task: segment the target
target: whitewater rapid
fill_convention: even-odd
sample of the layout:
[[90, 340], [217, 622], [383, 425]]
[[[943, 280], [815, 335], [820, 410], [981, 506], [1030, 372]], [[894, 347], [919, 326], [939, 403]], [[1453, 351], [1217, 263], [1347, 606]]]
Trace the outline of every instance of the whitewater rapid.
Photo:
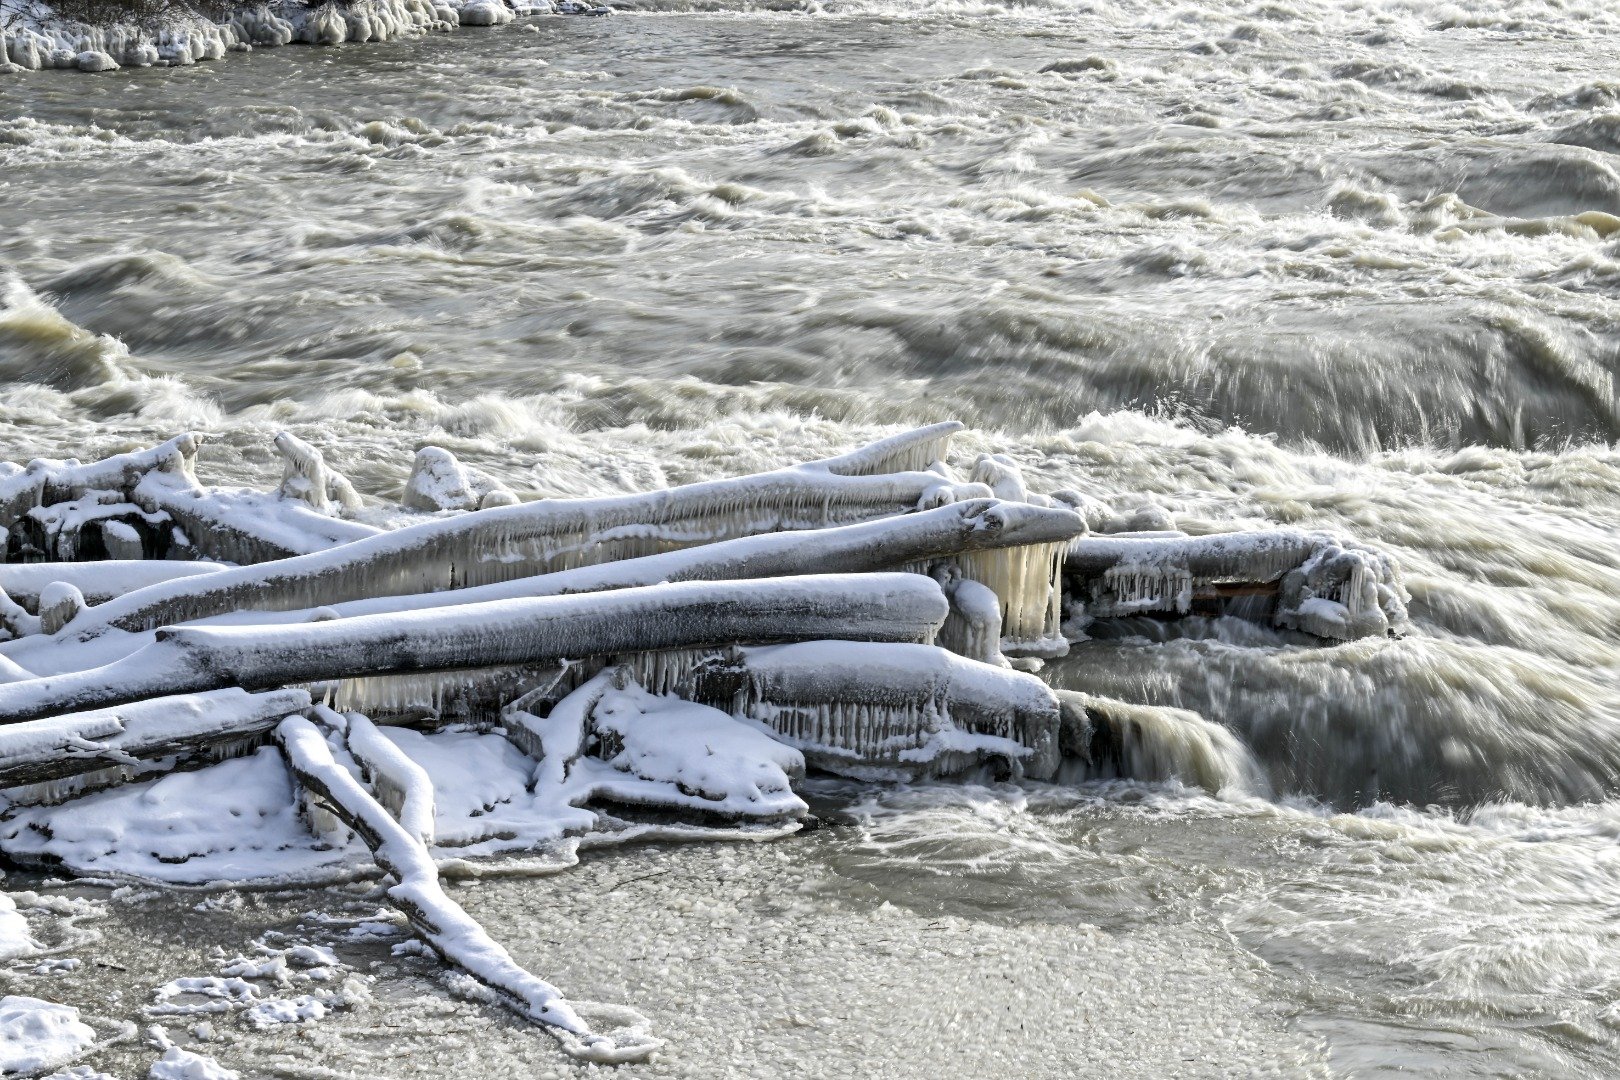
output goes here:
[[[282, 468], [270, 436], [291, 429], [370, 495], [396, 497], [420, 445], [437, 443], [522, 497], [632, 492], [828, 457], [901, 424], [965, 420], [960, 454], [1009, 453], [1037, 491], [1076, 488], [1129, 513], [1146, 497], [1193, 534], [1265, 522], [1353, 534], [1398, 556], [1412, 597], [1409, 636], [1326, 647], [1229, 619], [1112, 625], [1043, 673], [1052, 683], [1151, 705], [1135, 767], [1212, 788], [1102, 780], [1079, 789], [974, 787], [823, 791], [828, 829], [781, 844], [624, 850], [543, 881], [486, 882], [459, 896], [524, 958], [590, 996], [633, 996], [672, 1045], [652, 1075], [749, 1074], [935, 1076], [942, 1065], [1021, 1076], [1620, 1075], [1620, 941], [1610, 923], [1620, 876], [1620, 420], [1620, 159], [1620, 11], [1601, 3], [1249, 2], [736, 4], [635, 3], [610, 20], [549, 19], [368, 47], [260, 51], [182, 70], [19, 76], [0, 82], [0, 458], [94, 457], [199, 428], [210, 477], [273, 488]], [[570, 1068], [485, 1009], [446, 1001], [422, 968], [352, 942], [344, 962], [378, 976], [375, 1005], [288, 1035], [227, 1032], [218, 1054], [246, 1072], [395, 1071], [486, 1076]], [[6, 973], [108, 1022], [132, 1018], [153, 989], [309, 909], [364, 900], [340, 891], [212, 906], [183, 928], [160, 896], [99, 897], [99, 981]], [[405, 1022], [436, 1035], [407, 1058], [385, 1048]]]

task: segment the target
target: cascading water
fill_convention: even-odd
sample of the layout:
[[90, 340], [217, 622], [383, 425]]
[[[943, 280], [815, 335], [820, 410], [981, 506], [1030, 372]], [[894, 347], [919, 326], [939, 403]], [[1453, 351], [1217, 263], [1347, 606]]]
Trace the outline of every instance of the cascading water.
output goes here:
[[[1098, 538], [1244, 531], [1336, 538], [1315, 582], [1236, 581], [1137, 558], [1099, 569], [1089, 612], [1059, 611], [1041, 584], [1063, 551], [974, 552], [936, 570], [956, 599], [940, 640], [1098, 700], [1091, 728], [1065, 727], [1067, 766], [1048, 784], [988, 766], [965, 783], [809, 783], [821, 829], [786, 843], [550, 849], [505, 866], [525, 874], [451, 892], [513, 952], [583, 997], [635, 1001], [669, 1045], [646, 1075], [1375, 1076], [1620, 1076], [1613, 899], [1620, 889], [1620, 405], [1615, 389], [1620, 176], [1613, 6], [1519, 0], [1473, 4], [837, 0], [808, 5], [626, 0], [613, 20], [542, 19], [339, 49], [263, 49], [177, 70], [0, 75], [0, 460], [97, 460], [198, 430], [197, 475], [294, 497], [260, 536], [202, 534], [221, 508], [180, 467], [116, 503], [85, 503], [39, 525], [38, 545], [98, 544], [127, 558], [209, 541], [246, 558], [361, 539], [372, 526], [318, 513], [359, 494], [427, 513], [643, 493], [831, 459], [902, 425], [964, 420], [949, 456], [957, 478], [1078, 507]], [[17, 869], [4, 881], [33, 940], [0, 968], [0, 990], [75, 1004], [104, 1040], [149, 1022], [155, 987], [219, 973], [241, 951], [332, 948], [331, 984], [297, 975], [258, 993], [304, 1013], [302, 1036], [246, 1022], [247, 1001], [163, 1024], [241, 1071], [480, 1077], [576, 1068], [496, 1011], [445, 997], [436, 963], [405, 946], [364, 885], [176, 905], [139, 889], [67, 891]], [[584, 538], [610, 532], [621, 557], [774, 529], [753, 494], [720, 486], [655, 518], [575, 515], [478, 536], [500, 558], [459, 566], [460, 538], [333, 577], [219, 583], [230, 599], [310, 612], [585, 565]], [[32, 809], [4, 825], [29, 850], [89, 852], [120, 883], [123, 837], [206, 799], [241, 814], [243, 842], [193, 872], [282, 851], [298, 874], [328, 867], [256, 753], [54, 819]], [[531, 763], [497, 735], [451, 731], [460, 764], [433, 756], [419, 733], [376, 730], [424, 768], [460, 772], [470, 803], [438, 808], [445, 877], [490, 873], [475, 857], [518, 849]], [[792, 524], [851, 522], [927, 500], [940, 445], [926, 439], [806, 477]], [[885, 712], [756, 695], [757, 720], [814, 747], [848, 731], [875, 745], [937, 705], [921, 691]], [[314, 689], [338, 708], [388, 709], [513, 677], [486, 670], [355, 679]], [[8, 628], [95, 615], [21, 573]], [[1398, 583], [1410, 621], [1340, 644], [1311, 636], [1339, 614], [1376, 622]], [[655, 692], [687, 680], [706, 657], [676, 651], [628, 665]], [[157, 1051], [126, 1039], [93, 1060], [109, 1073], [140, 1076]], [[1373, 561], [1330, 567], [1354, 538], [1394, 557], [1399, 582]], [[183, 836], [146, 853], [181, 877]], [[207, 607], [129, 613], [137, 631]], [[74, 586], [92, 606], [113, 595], [89, 573]]]

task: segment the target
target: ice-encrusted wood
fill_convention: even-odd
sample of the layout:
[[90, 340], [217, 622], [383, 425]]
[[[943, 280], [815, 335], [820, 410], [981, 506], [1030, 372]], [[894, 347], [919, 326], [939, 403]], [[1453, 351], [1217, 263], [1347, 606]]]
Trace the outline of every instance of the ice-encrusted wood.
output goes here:
[[489, 934], [443, 891], [436, 865], [424, 842], [388, 813], [335, 758], [319, 728], [304, 718], [289, 718], [278, 727], [278, 737], [293, 777], [367, 844], [378, 866], [395, 880], [385, 893], [404, 914], [417, 935], [447, 963], [461, 969], [492, 991], [496, 999], [553, 1035], [567, 1054], [604, 1065], [645, 1060], [662, 1042], [648, 1035], [645, 1020], [631, 1013], [615, 1031], [597, 1032], [555, 986], [524, 970]]
[[936, 647], [822, 641], [738, 650], [697, 671], [690, 680], [690, 696], [762, 724], [805, 754], [809, 764], [829, 771], [874, 778], [948, 775], [996, 759], [1034, 779], [1050, 777], [1058, 762], [1058, 705], [1049, 688], [1032, 676], [967, 659]]
[[1070, 601], [1089, 618], [1110, 618], [1142, 614], [1187, 615], [1202, 597], [1218, 598], [1225, 587], [1252, 585], [1272, 623], [1341, 641], [1381, 633], [1398, 633], [1407, 625], [1406, 593], [1397, 562], [1385, 552], [1327, 534], [1293, 529], [1277, 529], [1201, 536], [1133, 537], [1083, 536], [1070, 543], [1063, 565]]
[[807, 576], [738, 582], [687, 582], [581, 596], [529, 598], [299, 624], [180, 627], [158, 630], [152, 643], [119, 660], [90, 670], [0, 684], [0, 723], [145, 699], [153, 696], [239, 686], [251, 689], [368, 676], [527, 664], [574, 656], [833, 637], [869, 641], [931, 641], [948, 613], [948, 604], [934, 580], [909, 574]]
[[[102, 626], [139, 631], [236, 610], [292, 610], [365, 598], [458, 589], [762, 533], [842, 525], [915, 510], [925, 497], [951, 487], [937, 472], [881, 472], [892, 462], [934, 455], [956, 426], [942, 425], [887, 440], [847, 456], [757, 475], [702, 483], [636, 495], [594, 499], [550, 500], [487, 509], [355, 540], [335, 550], [290, 558], [265, 566], [245, 566], [206, 581], [157, 585], [98, 608], [74, 629], [88, 632]], [[146, 486], [150, 507], [169, 510], [189, 533], [219, 517], [198, 513], [207, 495], [176, 480], [153, 476]], [[244, 540], [243, 556], [253, 555], [252, 544]], [[325, 518], [337, 526], [356, 525]]]
[[309, 695], [294, 688], [253, 695], [236, 687], [191, 695], [169, 696], [103, 710], [68, 714], [0, 727], [0, 788], [8, 801], [20, 805], [55, 800], [171, 768], [181, 758], [201, 763], [239, 752], [259, 742], [283, 717], [310, 707]]

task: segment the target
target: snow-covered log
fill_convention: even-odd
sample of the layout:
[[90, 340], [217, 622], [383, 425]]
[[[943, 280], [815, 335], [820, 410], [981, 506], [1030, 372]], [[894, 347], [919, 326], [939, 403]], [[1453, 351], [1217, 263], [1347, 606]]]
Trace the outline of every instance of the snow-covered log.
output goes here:
[[[209, 558], [242, 563], [260, 562], [313, 552], [377, 534], [376, 528], [326, 515], [334, 497], [344, 506], [358, 505], [358, 497], [346, 481], [326, 468], [317, 450], [285, 433], [275, 440], [290, 473], [279, 494], [205, 489], [193, 474], [199, 439], [190, 432], [151, 449], [117, 455], [90, 464], [38, 459], [25, 466], [0, 462], [0, 525], [7, 531], [7, 562], [50, 560]], [[314, 497], [317, 483], [325, 498]]]
[[212, 761], [256, 745], [283, 717], [310, 707], [310, 695], [299, 689], [286, 689], [257, 694], [231, 688], [200, 694], [162, 697], [109, 709], [63, 715], [0, 727], [0, 784], [5, 800], [15, 804], [50, 802], [136, 778], [183, 763]]
[[1407, 625], [1406, 594], [1397, 563], [1384, 552], [1322, 534], [1292, 528], [1194, 537], [1081, 537], [1070, 543], [1063, 567], [1071, 604], [1089, 618], [1111, 618], [1142, 614], [1186, 615], [1203, 606], [1215, 611], [1234, 599], [1245, 598], [1274, 624], [1341, 641], [1380, 633], [1398, 633]]
[[153, 584], [226, 570], [222, 564], [211, 562], [129, 559], [85, 562], [0, 563], [0, 590], [30, 613], [37, 614], [40, 594], [49, 584], [61, 582], [73, 585], [91, 606], [99, 604]]
[[[633, 495], [594, 499], [548, 500], [486, 509], [355, 540], [338, 548], [258, 566], [243, 566], [204, 581], [167, 583], [134, 593], [89, 612], [73, 628], [84, 633], [108, 626], [137, 631], [239, 610], [293, 610], [366, 598], [456, 589], [763, 533], [841, 525], [912, 511], [927, 499], [931, 505], [989, 493], [979, 485], [952, 486], [937, 472], [869, 473], [895, 462], [908, 463], [936, 454], [958, 425], [937, 425], [924, 431], [895, 437], [849, 455], [772, 472]], [[188, 489], [183, 480], [153, 476], [144, 488], [151, 507], [167, 510], [181, 523], [222, 520], [201, 513], [210, 502], [203, 491]], [[365, 527], [322, 517], [334, 527]]]
[[158, 630], [154, 642], [113, 663], [85, 671], [0, 684], [0, 723], [141, 700], [162, 694], [189, 693], [232, 686], [254, 689], [340, 678], [533, 663], [564, 657], [711, 647], [730, 643], [798, 641], [832, 637], [871, 641], [930, 642], [947, 615], [948, 605], [936, 582], [914, 574], [812, 576], [740, 582], [690, 582], [572, 597], [529, 598], [301, 624], [185, 627]]
[[866, 778], [909, 778], [950, 775], [993, 761], [1032, 779], [1050, 778], [1059, 763], [1059, 710], [1051, 689], [1033, 676], [975, 661], [932, 646], [911, 644], [870, 644], [833, 640], [739, 649], [694, 670], [684, 695], [763, 725], [805, 756], [810, 765], [831, 772]]
[[637, 682], [630, 666], [617, 666], [601, 671], [540, 715], [533, 713], [538, 695], [528, 695], [509, 704], [502, 717], [508, 738], [539, 760], [534, 779], [535, 794], [579, 806], [598, 800], [726, 819], [776, 823], [801, 817], [809, 809], [793, 790], [792, 781], [805, 773], [805, 757], [749, 721], [673, 695], [651, 693]]
[[330, 811], [367, 843], [378, 866], [396, 881], [385, 891], [423, 941], [447, 963], [468, 973], [519, 1015], [544, 1027], [572, 1057], [603, 1064], [643, 1061], [663, 1043], [648, 1034], [644, 1019], [631, 1015], [614, 1032], [597, 1032], [555, 986], [524, 970], [489, 934], [443, 891], [434, 860], [421, 838], [397, 822], [335, 758], [319, 729], [307, 719], [292, 716], [278, 727], [278, 738], [293, 776], [306, 790], [326, 803]]

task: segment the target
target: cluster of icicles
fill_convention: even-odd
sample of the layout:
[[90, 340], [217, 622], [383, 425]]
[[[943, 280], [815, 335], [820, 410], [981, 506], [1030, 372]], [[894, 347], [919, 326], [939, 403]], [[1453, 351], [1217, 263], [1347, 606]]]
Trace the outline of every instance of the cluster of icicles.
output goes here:
[[8, 26], [0, 19], [0, 72], [57, 68], [101, 72], [126, 67], [181, 66], [222, 58], [228, 52], [300, 43], [322, 45], [387, 41], [465, 26], [488, 26], [509, 23], [517, 16], [505, 0], [350, 0], [312, 4], [292, 2], [242, 4], [218, 22], [199, 13], [180, 12], [169, 15], [161, 25], [125, 24], [89, 25], [55, 17], [44, 4], [24, 12], [28, 17]]
[[792, 829], [807, 811], [793, 786], [810, 769], [879, 782], [989, 772], [1038, 780], [1068, 777], [1099, 754], [1135, 761], [1128, 708], [1049, 687], [1031, 672], [1068, 649], [1097, 618], [1184, 614], [1240, 596], [1249, 615], [1334, 640], [1401, 631], [1405, 597], [1394, 562], [1374, 549], [1291, 529], [1187, 537], [1151, 508], [1121, 515], [1081, 492], [1031, 493], [1010, 458], [980, 454], [964, 478], [946, 464], [956, 423], [893, 436], [847, 455], [757, 475], [612, 498], [524, 501], [438, 447], [421, 450], [398, 505], [365, 498], [311, 446], [286, 433], [275, 439], [286, 473], [276, 492], [207, 488], [196, 479], [196, 436], [87, 464], [49, 460], [0, 467], [0, 526], [6, 533], [0, 604], [0, 803], [5, 815], [273, 745], [284, 758], [310, 829], [361, 839], [414, 930], [432, 950], [579, 1056], [604, 1063], [642, 1059], [660, 1044], [628, 1009], [580, 1013], [555, 988], [524, 970], [441, 890], [433, 854], [434, 790], [424, 771], [382, 727], [500, 734], [535, 761], [529, 791], [572, 829], [593, 827], [589, 803], [712, 827]]

